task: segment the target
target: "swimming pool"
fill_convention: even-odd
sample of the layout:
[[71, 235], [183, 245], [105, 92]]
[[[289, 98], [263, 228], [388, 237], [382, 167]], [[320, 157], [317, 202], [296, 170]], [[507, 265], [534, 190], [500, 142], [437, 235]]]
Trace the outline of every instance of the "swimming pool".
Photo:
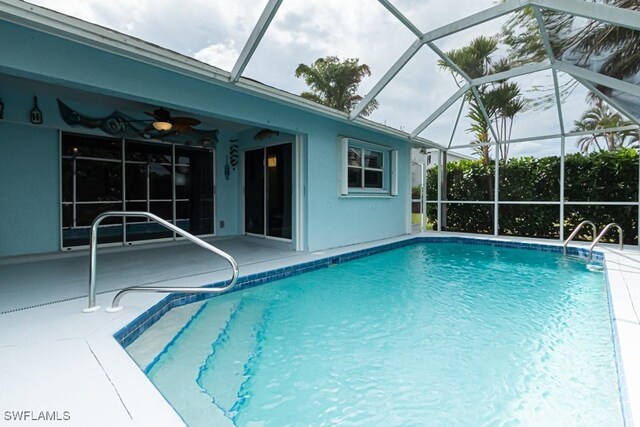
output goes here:
[[[212, 419], [240, 425], [582, 425], [623, 425], [606, 284], [601, 274], [588, 272], [582, 262], [565, 259], [555, 253], [456, 243], [420, 243], [303, 274], [172, 310], [127, 348], [155, 385], [189, 425], [210, 425]], [[142, 359], [140, 348], [150, 345], [147, 335], [162, 345]]]

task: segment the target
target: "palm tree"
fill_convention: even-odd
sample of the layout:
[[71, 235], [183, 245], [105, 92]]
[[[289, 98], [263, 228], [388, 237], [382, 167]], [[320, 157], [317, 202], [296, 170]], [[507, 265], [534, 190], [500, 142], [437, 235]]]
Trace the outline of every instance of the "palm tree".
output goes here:
[[[510, 139], [515, 115], [524, 109], [526, 104], [519, 87], [516, 83], [502, 80], [478, 87], [479, 97], [490, 121], [487, 121], [477, 100], [470, 92], [466, 95], [469, 106], [469, 112], [467, 116], [471, 119], [471, 126], [468, 130], [474, 135], [474, 143], [482, 144], [491, 142], [490, 132], [490, 124], [493, 124], [498, 137], [501, 141]], [[498, 39], [489, 37], [481, 36], [472, 41], [469, 45], [462, 48], [449, 51], [445, 54], [464, 72], [471, 78], [477, 78], [509, 70], [513, 65], [506, 57], [494, 62], [492, 57], [498, 49]], [[440, 68], [451, 72], [459, 88], [464, 80], [455, 69], [451, 68], [445, 61], [439, 60], [438, 64]], [[476, 150], [485, 165], [490, 162], [490, 145], [483, 145]], [[504, 161], [508, 159], [509, 144], [501, 144], [500, 149], [500, 158]]]
[[[314, 61], [311, 65], [299, 64], [295, 71], [295, 77], [302, 77], [311, 90], [300, 93], [302, 97], [326, 106], [349, 113], [362, 98], [357, 92], [358, 87], [363, 78], [372, 75], [369, 66], [365, 64], [359, 64], [359, 58], [350, 58], [340, 61], [336, 56], [328, 56]], [[378, 107], [378, 103], [375, 99], [363, 110], [362, 115], [367, 116]]]
[[[511, 139], [514, 119], [517, 114], [525, 109], [527, 103], [521, 95], [520, 87], [515, 83], [501, 82], [490, 93], [491, 99], [491, 103], [495, 109], [494, 120], [495, 128], [499, 138], [503, 141]], [[500, 157], [505, 163], [508, 157], [510, 143], [500, 144]]]
[[[574, 122], [574, 127], [573, 131], [579, 132], [586, 131], [590, 131], [631, 125], [632, 123], [624, 118], [618, 113], [612, 110], [599, 98], [594, 98], [593, 107], [584, 112], [580, 120]], [[588, 135], [584, 136], [577, 141], [577, 146], [583, 154], [587, 154], [590, 149], [614, 151], [625, 146], [632, 146], [638, 142], [638, 135], [637, 131], [614, 131]]]

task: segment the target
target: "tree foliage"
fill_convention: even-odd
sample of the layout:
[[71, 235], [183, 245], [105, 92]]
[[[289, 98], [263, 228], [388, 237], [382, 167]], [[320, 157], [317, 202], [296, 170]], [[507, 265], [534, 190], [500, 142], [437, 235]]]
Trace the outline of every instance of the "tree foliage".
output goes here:
[[[541, 13], [555, 58], [563, 58], [576, 65], [589, 68], [611, 77], [622, 79], [633, 77], [640, 72], [640, 32], [593, 19], [577, 18], [573, 15], [542, 9]], [[503, 40], [510, 48], [510, 57], [515, 63], [542, 62], [547, 56], [532, 7], [526, 7], [517, 12], [514, 17], [503, 26], [501, 34]], [[631, 10], [640, 11], [640, 2], [636, 0], [585, 0]], [[602, 86], [598, 89], [607, 94], [611, 92], [610, 88]], [[566, 85], [564, 93], [570, 93], [571, 87]]]
[[[372, 75], [369, 66], [365, 64], [360, 64], [358, 58], [348, 58], [342, 61], [338, 57], [332, 56], [316, 59], [311, 65], [299, 64], [295, 71], [296, 78], [302, 77], [311, 90], [300, 93], [302, 97], [323, 105], [349, 113], [363, 97], [357, 94], [358, 87], [363, 78]], [[371, 114], [378, 106], [378, 102], [374, 100], [360, 113], [365, 116]]]
[[[491, 143], [491, 125], [501, 141], [510, 139], [515, 115], [525, 108], [526, 102], [517, 83], [501, 80], [477, 87], [479, 100], [470, 92], [466, 95], [469, 106], [469, 111], [467, 115], [471, 121], [471, 125], [468, 130], [474, 137], [473, 143], [481, 144], [476, 151], [486, 165], [490, 162], [490, 146], [484, 144]], [[510, 70], [513, 64], [505, 57], [494, 61], [494, 56], [498, 48], [498, 39], [481, 36], [476, 38], [467, 46], [447, 52], [447, 56], [468, 76], [473, 79]], [[464, 79], [456, 69], [440, 59], [438, 64], [441, 69], [450, 71], [459, 87], [463, 84]], [[500, 149], [500, 157], [504, 162], [508, 158], [509, 144], [501, 144]], [[482, 111], [483, 106], [486, 114]]]

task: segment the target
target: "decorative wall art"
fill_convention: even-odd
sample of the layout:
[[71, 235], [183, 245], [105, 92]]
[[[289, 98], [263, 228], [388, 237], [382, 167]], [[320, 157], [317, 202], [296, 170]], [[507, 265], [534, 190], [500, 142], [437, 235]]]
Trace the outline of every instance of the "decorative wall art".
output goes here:
[[230, 163], [233, 168], [233, 170], [235, 170], [239, 160], [238, 151], [238, 139], [234, 139], [229, 141], [231, 142], [229, 153], [230, 161]]
[[32, 124], [36, 124], [39, 125], [43, 123], [43, 116], [41, 111], [38, 107], [37, 97], [34, 96], [34, 106], [30, 113], [30, 120]]
[[156, 109], [153, 113], [145, 113], [151, 117], [147, 119], [137, 119], [124, 114], [116, 110], [108, 116], [99, 118], [87, 116], [75, 111], [58, 99], [58, 106], [62, 119], [70, 126], [80, 126], [91, 129], [99, 129], [110, 135], [132, 138], [156, 139], [193, 146], [198, 146], [208, 148], [214, 148], [218, 141], [218, 130], [195, 129], [191, 127], [201, 123], [197, 119], [182, 117], [176, 117], [172, 118], [169, 112], [163, 108]]

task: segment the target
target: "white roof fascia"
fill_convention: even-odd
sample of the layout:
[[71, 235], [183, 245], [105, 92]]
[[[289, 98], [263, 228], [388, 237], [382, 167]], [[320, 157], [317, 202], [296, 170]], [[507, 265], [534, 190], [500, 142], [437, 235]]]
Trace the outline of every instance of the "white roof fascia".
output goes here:
[[411, 133], [411, 138], [415, 138], [434, 121], [442, 114], [454, 103], [462, 96], [466, 93], [470, 86], [469, 84], [466, 84], [457, 91], [437, 109]]
[[228, 81], [228, 72], [174, 52], [107, 28], [18, 0], [1, 0], [0, 5], [0, 19], [34, 29], [95, 48], [138, 60], [144, 60], [149, 64], [167, 67], [172, 66], [174, 70], [186, 75], [204, 77], [208, 80], [214, 79], [222, 81]]
[[237, 82], [245, 69], [272, 21], [276, 14], [283, 0], [269, 0], [256, 24], [253, 28], [252, 32], [244, 46], [242, 51], [235, 64], [231, 72], [230, 79], [231, 82]]
[[[364, 119], [350, 120], [348, 114], [305, 99], [297, 95], [259, 83], [249, 79], [241, 78], [234, 84], [229, 83], [230, 73], [218, 68], [177, 53], [143, 41], [139, 39], [44, 8], [17, 0], [1, 0], [0, 5], [0, 19], [33, 29], [110, 53], [142, 62], [193, 78], [222, 86], [243, 93], [347, 123], [354, 123], [360, 127], [384, 133], [391, 136], [409, 140], [408, 133]], [[419, 143], [437, 148], [442, 146], [425, 138], [419, 138]]]
[[579, 78], [604, 86], [639, 97], [640, 97], [640, 86], [636, 84], [630, 83], [592, 71], [561, 61], [556, 61], [554, 65], [558, 71], [565, 72], [575, 78]]
[[635, 30], [640, 30], [640, 12], [608, 5], [581, 0], [530, 0], [531, 4], [544, 8], [586, 18]]

